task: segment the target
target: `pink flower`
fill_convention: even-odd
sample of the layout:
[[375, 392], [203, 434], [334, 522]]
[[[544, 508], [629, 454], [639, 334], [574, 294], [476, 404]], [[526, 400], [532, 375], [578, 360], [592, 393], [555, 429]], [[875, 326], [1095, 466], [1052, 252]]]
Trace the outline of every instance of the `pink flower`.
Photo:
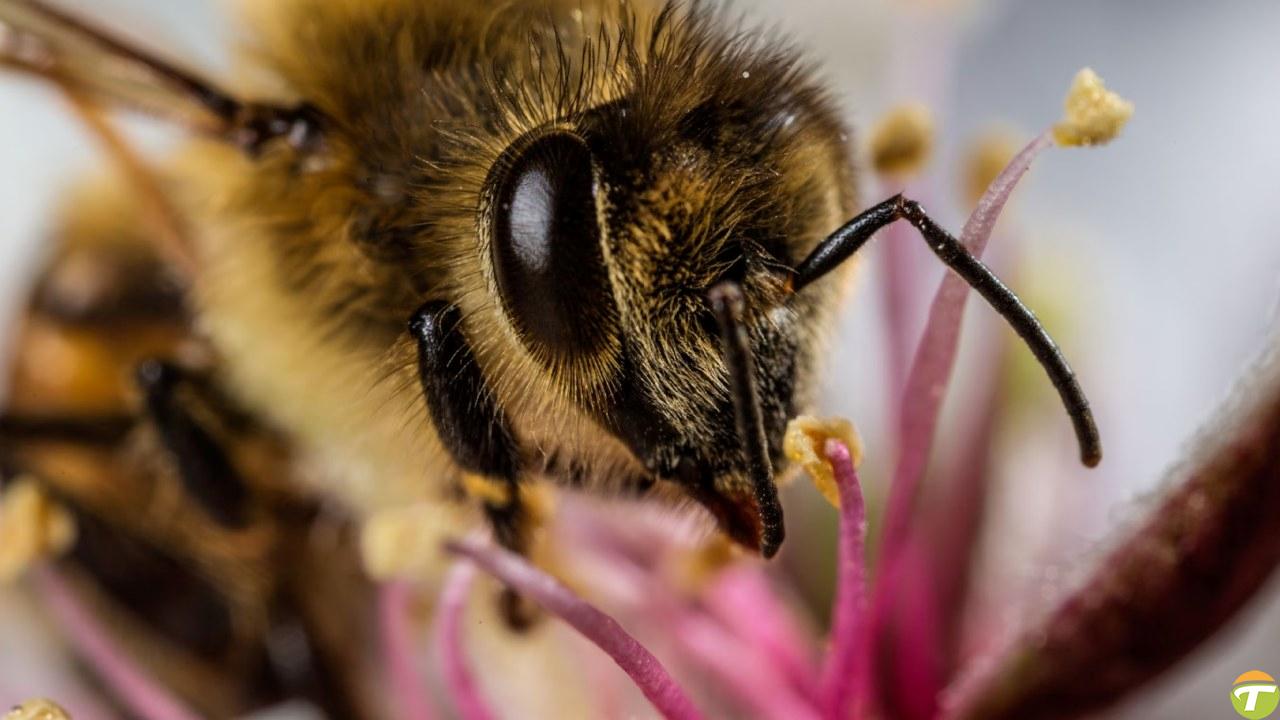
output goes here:
[[[1264, 363], [1230, 411], [1217, 420], [1201, 452], [1175, 470], [1170, 493], [1058, 607], [1010, 647], [966, 667], [958, 651], [962, 617], [985, 495], [987, 437], [998, 403], [999, 383], [991, 382], [984, 393], [975, 446], [947, 468], [946, 512], [918, 503], [919, 484], [955, 356], [965, 289], [950, 276], [942, 282], [905, 386], [898, 458], [874, 582], [870, 583], [864, 551], [866, 511], [848, 447], [831, 439], [824, 449], [838, 481], [841, 501], [836, 590], [829, 638], [819, 643], [798, 629], [803, 623], [773, 589], [760, 565], [732, 564], [690, 597], [663, 572], [663, 554], [679, 552], [660, 530], [628, 529], [643, 536], [639, 541], [589, 513], [574, 514], [579, 552], [603, 557], [614, 568], [612, 599], [628, 606], [682, 668], [693, 667], [687, 689], [623, 629], [548, 575], [491, 544], [468, 542], [452, 549], [570, 623], [609, 653], [666, 718], [699, 717], [695, 699], [708, 711], [762, 718], [1011, 718], [1072, 717], [1106, 708], [1187, 655], [1227, 621], [1252, 596], [1280, 559], [1280, 490], [1280, 354]], [[1010, 192], [1038, 153], [1051, 145], [1048, 133], [1036, 137], [993, 184], [966, 226], [962, 240], [979, 254]], [[449, 687], [463, 708], [474, 685], [454, 683]], [[450, 615], [443, 630], [456, 640], [458, 615]], [[576, 580], [607, 597], [586, 575]]]

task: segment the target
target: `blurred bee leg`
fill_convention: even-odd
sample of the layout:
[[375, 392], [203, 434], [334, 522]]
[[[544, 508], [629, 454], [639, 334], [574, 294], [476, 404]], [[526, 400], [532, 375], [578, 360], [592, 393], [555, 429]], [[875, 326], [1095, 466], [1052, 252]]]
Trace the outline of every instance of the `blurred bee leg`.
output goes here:
[[266, 639], [266, 650], [273, 671], [283, 685], [288, 696], [304, 697], [310, 700], [329, 718], [359, 718], [370, 717], [357, 698], [358, 693], [352, 686], [348, 667], [338, 661], [319, 635], [306, 609], [299, 606], [300, 615], [277, 621]]
[[[419, 377], [433, 425], [439, 438], [454, 460], [468, 475], [463, 481], [468, 495], [481, 499], [496, 542], [520, 554], [527, 553], [533, 529], [532, 517], [523, 501], [520, 489], [517, 443], [507, 417], [497, 402], [462, 331], [460, 310], [455, 306], [438, 300], [424, 305], [411, 320], [409, 326], [418, 346]], [[506, 591], [501, 601], [504, 615], [511, 627], [526, 627], [536, 615], [529, 604], [510, 591]]]
[[147, 360], [140, 363], [136, 371], [137, 382], [142, 392], [145, 411], [155, 428], [161, 443], [172, 457], [185, 490], [215, 520], [228, 529], [240, 529], [248, 524], [248, 492], [246, 484], [231, 462], [225, 450], [211, 432], [199, 423], [184, 403], [180, 389], [185, 385], [193, 385], [192, 380], [181, 367], [159, 360]]
[[[513, 501], [505, 505], [484, 503], [485, 514], [498, 543], [518, 553], [526, 554], [530, 547], [531, 536], [535, 524], [526, 504], [519, 497], [519, 492], [512, 492]], [[499, 598], [499, 605], [502, 616], [510, 628], [517, 630], [526, 630], [536, 622], [540, 615], [537, 606], [510, 588], [505, 588]]]
[[503, 547], [523, 554], [529, 549], [534, 521], [518, 484], [507, 480], [470, 473], [465, 473], [462, 480], [462, 489], [465, 495], [481, 505], [495, 541]]
[[68, 447], [103, 449], [115, 447], [125, 439], [138, 422], [135, 417], [122, 414], [84, 415], [80, 416], [66, 415], [15, 413], [0, 413], [0, 490], [14, 480], [25, 477], [35, 479], [52, 492], [57, 492], [56, 485], [51, 485], [29, 471], [30, 462], [23, 459], [24, 451], [49, 445]]
[[63, 442], [90, 445], [114, 445], [121, 441], [136, 424], [136, 418], [128, 415], [60, 416], [6, 413], [0, 415], [0, 454], [7, 444], [16, 444], [20, 442]]

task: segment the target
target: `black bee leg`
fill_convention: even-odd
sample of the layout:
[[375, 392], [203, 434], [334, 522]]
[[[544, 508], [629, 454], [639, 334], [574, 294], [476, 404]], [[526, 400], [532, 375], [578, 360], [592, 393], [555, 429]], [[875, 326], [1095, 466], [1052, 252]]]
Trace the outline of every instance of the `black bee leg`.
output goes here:
[[524, 539], [517, 529], [524, 513], [519, 507], [518, 478], [518, 452], [508, 418], [497, 403], [460, 328], [461, 314], [456, 307], [443, 302], [433, 302], [421, 307], [409, 325], [418, 346], [419, 377], [433, 424], [438, 436], [457, 464], [465, 471], [485, 479], [493, 492], [485, 492], [486, 511], [495, 529], [496, 539], [505, 546], [518, 550]]
[[20, 469], [18, 465], [4, 453], [2, 448], [0, 448], [0, 490], [2, 490], [10, 483], [17, 479], [20, 475]]
[[161, 443], [172, 457], [184, 488], [213, 519], [229, 529], [240, 529], [248, 524], [248, 489], [222, 446], [209, 430], [200, 424], [184, 404], [181, 389], [194, 384], [184, 370], [173, 364], [157, 360], [145, 360], [136, 369], [136, 378], [142, 393], [145, 412], [154, 425]]
[[49, 416], [5, 413], [0, 415], [0, 446], [7, 442], [38, 442], [67, 443], [100, 446], [113, 445], [121, 441], [136, 424], [136, 418], [128, 415], [74, 416]]
[[[529, 547], [528, 536], [533, 526], [523, 512], [525, 507], [523, 503], [516, 502], [511, 509], [518, 511], [513, 514], [503, 510], [494, 511], [493, 506], [486, 504], [486, 515], [497, 539], [503, 546], [523, 554]], [[509, 628], [519, 631], [527, 630], [535, 624], [540, 616], [539, 608], [532, 602], [511, 588], [503, 588], [498, 598], [500, 614]], [[503, 537], [508, 534], [512, 537], [504, 541]]]
[[[468, 488], [471, 494], [480, 496], [496, 542], [522, 555], [528, 551], [533, 520], [521, 498], [519, 484], [519, 458], [516, 441], [508, 418], [497, 402], [461, 330], [461, 314], [457, 307], [437, 300], [422, 306], [410, 322], [410, 330], [417, 343], [420, 381], [434, 427], [440, 440], [461, 468], [474, 476], [478, 488]], [[513, 627], [526, 626], [531, 617], [524, 601], [508, 590], [502, 598], [504, 615]]]

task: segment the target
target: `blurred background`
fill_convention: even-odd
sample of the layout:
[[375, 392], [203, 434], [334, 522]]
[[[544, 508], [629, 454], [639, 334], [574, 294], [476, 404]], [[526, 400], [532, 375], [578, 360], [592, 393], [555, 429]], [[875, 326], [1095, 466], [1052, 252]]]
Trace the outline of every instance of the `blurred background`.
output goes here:
[[[1207, 3], [1196, 0], [898, 0], [741, 0], [746, 15], [767, 19], [813, 50], [857, 130], [868, 127], [887, 109], [903, 102], [922, 102], [932, 109], [938, 133], [935, 160], [910, 187], [947, 225], [958, 230], [968, 210], [962, 186], [964, 159], [978, 136], [996, 126], [1024, 141], [1058, 119], [1065, 91], [1078, 68], [1090, 66], [1138, 109], [1120, 140], [1102, 149], [1046, 151], [1022, 185], [992, 245], [993, 261], [1051, 327], [1095, 404], [1108, 455], [1097, 471], [1078, 470], [1070, 429], [1044, 379], [1029, 373], [1024, 388], [1034, 412], [1001, 431], [980, 594], [1016, 594], [1019, 613], [1033, 613], [1051, 604], [1058, 590], [1105, 548], [1108, 535], [1140, 511], [1200, 424], [1271, 335], [1280, 285], [1280, 47], [1280, 3], [1264, 0]], [[29, 286], [53, 202], [76, 173], [102, 165], [100, 154], [52, 93], [29, 82], [0, 74], [0, 327], [8, 323]], [[883, 258], [873, 245], [846, 308], [825, 376], [822, 410], [854, 419], [868, 447], [867, 480], [874, 500], [892, 464], [880, 266]], [[1252, 668], [1280, 672], [1280, 594], [1273, 590], [1212, 644], [1114, 714], [1125, 718], [1195, 718], [1224, 716], [1226, 692], [1235, 676]], [[62, 4], [205, 70], [224, 71], [236, 27], [220, 4], [201, 0], [66, 0]], [[1001, 337], [988, 308], [970, 303], [964, 359], [957, 373], [935, 460], [948, 457], [948, 439], [963, 430], [966, 393]], [[815, 515], [813, 536], [794, 539], [787, 562], [819, 607], [829, 555], [829, 528], [830, 514], [795, 492], [788, 501]], [[36, 665], [23, 606], [0, 592], [0, 691], [21, 686]], [[919, 280], [908, 331], [914, 338], [941, 272], [922, 250], [914, 258]], [[160, 129], [130, 120], [138, 142], [159, 149], [172, 140]], [[863, 185], [868, 202], [884, 191], [868, 174]], [[938, 461], [932, 476], [946, 476], [945, 462]], [[1018, 349], [1014, 367], [1030, 358]]]

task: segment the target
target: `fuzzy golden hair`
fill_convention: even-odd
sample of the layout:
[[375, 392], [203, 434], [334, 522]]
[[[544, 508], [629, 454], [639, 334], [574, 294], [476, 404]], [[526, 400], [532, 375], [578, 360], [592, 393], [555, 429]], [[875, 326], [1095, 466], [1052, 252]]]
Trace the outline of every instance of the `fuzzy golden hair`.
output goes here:
[[[595, 413], [619, 392], [622, 336], [640, 373], [627, 381], [695, 443], [713, 432], [701, 427], [726, 382], [714, 338], [704, 333], [701, 292], [728, 269], [721, 250], [748, 227], [774, 247], [746, 249], [762, 257], [793, 263], [856, 208], [845, 132], [810, 68], [790, 46], [760, 32], [747, 32], [721, 10], [699, 6], [620, 6], [602, 2], [530, 2], [467, 4], [378, 0], [374, 2], [292, 0], [256, 5], [245, 64], [271, 73], [276, 92], [312, 103], [333, 121], [324, 157], [301, 169], [295, 155], [278, 148], [251, 162], [226, 147], [198, 145], [179, 163], [190, 208], [210, 221], [201, 241], [204, 273], [199, 311], [228, 361], [228, 378], [246, 404], [301, 435], [305, 445], [347, 469], [342, 493], [366, 508], [448, 487], [458, 475], [429, 432], [415, 385], [405, 320], [425, 299], [444, 298], [462, 307], [464, 330], [497, 397], [512, 416], [532, 462], [568, 461], [596, 482], [633, 476], [640, 470], [632, 453], [599, 423]], [[618, 326], [600, 352], [564, 361], [529, 348], [499, 304], [488, 249], [486, 192], [508, 149], [539, 127], [574, 125], [625, 98], [626, 109], [605, 116], [621, 152], [652, 158], [645, 183], [613, 188], [604, 204], [622, 204], [606, 244]], [[769, 315], [759, 340], [781, 313], [799, 330], [779, 339], [798, 357], [786, 373], [809, 376], [833, 296], [824, 290]], [[752, 289], [753, 307], [773, 307], [784, 290], [766, 280]]]
[[[356, 543], [344, 534], [332, 551], [312, 544], [313, 514], [330, 501], [368, 528], [399, 529], [406, 517], [432, 537], [463, 532], [479, 522], [478, 509], [457, 499], [481, 500], [501, 542], [493, 508], [520, 503], [519, 521], [537, 520], [528, 483], [543, 480], [701, 503], [720, 518], [751, 513], [728, 373], [706, 292], [724, 279], [742, 285], [769, 450], [780, 461], [783, 423], [804, 407], [840, 284], [833, 278], [798, 296], [788, 285], [789, 270], [856, 209], [847, 135], [811, 68], [791, 46], [710, 6], [573, 0], [455, 3], [442, 0], [284, 0], [245, 4], [246, 31], [227, 118], [191, 99], [192, 76], [109, 44], [71, 23], [50, 47], [75, 60], [84, 115], [98, 99], [177, 109], [168, 116], [205, 129], [244, 111], [303, 106], [320, 118], [317, 148], [281, 142], [235, 143], [227, 132], [192, 141], [163, 163], [150, 194], [122, 182], [99, 185], [71, 201], [21, 335], [9, 413], [107, 416], [122, 421], [111, 443], [27, 443], [0, 458], [29, 470], [71, 507], [95, 543], [138, 542], [181, 564], [222, 594], [236, 645], [220, 665], [190, 658], [168, 641], [120, 621], [169, 684], [189, 695], [210, 698], [212, 714], [231, 714], [236, 682], [246, 683], [278, 602], [316, 623], [309, 631], [340, 658], [357, 664], [361, 646], [344, 647], [364, 586], [345, 577]], [[503, 289], [498, 263], [500, 196], [534, 145], [548, 137], [591, 138], [591, 239], [601, 267], [593, 286], [581, 267], [559, 267], [556, 281], [590, 290], [574, 313], [590, 343], [560, 348], [537, 340], [523, 323], [527, 300]], [[514, 437], [519, 485], [467, 468], [424, 397], [422, 342], [407, 326], [432, 304], [447, 304], [482, 384], [471, 410], [491, 399]], [[191, 484], [140, 393], [134, 370], [143, 359], [192, 359], [199, 368], [175, 400], [222, 449], [248, 486], [250, 529], [229, 529], [185, 492]], [[174, 285], [144, 218], [171, 203], [193, 276]], [[123, 67], [158, 83], [120, 86], [114, 73]], [[430, 561], [389, 565], [427, 575], [438, 569]], [[379, 532], [362, 537], [367, 571], [379, 572], [368, 556]], [[92, 571], [113, 567], [105, 555], [82, 563]], [[698, 465], [698, 480], [680, 476], [682, 460]], [[36, 6], [0, 2], [0, 11], [20, 14]], [[126, 156], [134, 185], [145, 167]], [[60, 83], [57, 64], [35, 70]], [[465, 431], [497, 432], [482, 420]]]

